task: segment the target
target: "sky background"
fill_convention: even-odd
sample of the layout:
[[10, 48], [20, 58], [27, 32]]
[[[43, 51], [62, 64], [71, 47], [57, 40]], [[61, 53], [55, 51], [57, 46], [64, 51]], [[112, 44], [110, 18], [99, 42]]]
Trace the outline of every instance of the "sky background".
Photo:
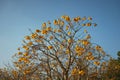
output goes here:
[[17, 48], [21, 46], [23, 40], [25, 36], [30, 34], [29, 28], [34, 31], [35, 29], [39, 29], [41, 25], [41, 23], [46, 22], [49, 20], [52, 21], [63, 15], [68, 15], [71, 17], [82, 16], [80, 17], [88, 16], [86, 17], [91, 16], [93, 17], [93, 21], [97, 23], [99, 25], [95, 28], [93, 28], [89, 31], [92, 37], [92, 42], [94, 42], [100, 45], [104, 48], [105, 52], [109, 54], [115, 58], [117, 58], [117, 53], [120, 49], [120, 0], [0, 0], [0, 67], [3, 67], [4, 65], [12, 62], [12, 60], [11, 56], [15, 54], [17, 52]]

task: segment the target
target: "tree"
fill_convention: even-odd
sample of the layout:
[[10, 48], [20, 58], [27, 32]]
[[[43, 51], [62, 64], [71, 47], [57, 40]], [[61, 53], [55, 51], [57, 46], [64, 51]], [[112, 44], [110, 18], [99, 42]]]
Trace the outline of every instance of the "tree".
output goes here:
[[120, 54], [119, 56], [120, 52], [119, 50], [117, 54], [118, 55], [118, 59], [115, 59], [111, 58], [108, 63], [108, 66], [106, 70], [105, 75], [107, 79], [116, 80], [120, 80]]
[[40, 29], [36, 29], [35, 33], [31, 31], [31, 34], [26, 36], [25, 35], [25, 40], [23, 40], [23, 44], [22, 47], [18, 48], [18, 54], [17, 52], [14, 56], [14, 64], [17, 69], [20, 73], [19, 75], [27, 79], [31, 79], [33, 78], [37, 80], [84, 80], [95, 80], [103, 77], [102, 76], [101, 74], [106, 70], [107, 60], [106, 62], [107, 56], [106, 54], [100, 45], [96, 44], [91, 42], [91, 37], [89, 33], [88, 33], [86, 29], [93, 26], [97, 26], [97, 24], [92, 22], [92, 18], [90, 17], [86, 17], [80, 18], [82, 17], [77, 17], [73, 18], [73, 19], [66, 15], [63, 16], [53, 21], [53, 24], [49, 21], [45, 23], [43, 23]]
[[120, 60], [120, 51], [118, 51], [117, 55], [118, 57], [119, 62]]

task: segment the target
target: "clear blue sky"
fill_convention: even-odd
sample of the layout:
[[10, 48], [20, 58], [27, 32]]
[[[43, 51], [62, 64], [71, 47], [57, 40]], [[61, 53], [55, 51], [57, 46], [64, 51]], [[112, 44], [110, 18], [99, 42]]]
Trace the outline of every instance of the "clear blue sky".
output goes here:
[[3, 67], [4, 64], [6, 64], [12, 60], [11, 56], [17, 51], [16, 49], [20, 46], [25, 35], [29, 35], [30, 33], [28, 29], [29, 28], [31, 28], [33, 30], [40, 28], [41, 23], [45, 22], [49, 20], [52, 21], [52, 20], [57, 18], [64, 14], [68, 15], [72, 17], [80, 16], [82, 17], [87, 16], [91, 16], [95, 19], [93, 20], [99, 25], [95, 28], [91, 28], [90, 32], [92, 36], [92, 41], [102, 46], [106, 52], [107, 53], [116, 58], [117, 57], [116, 53], [120, 50], [120, 7], [120, 0], [0, 0], [0, 67]]

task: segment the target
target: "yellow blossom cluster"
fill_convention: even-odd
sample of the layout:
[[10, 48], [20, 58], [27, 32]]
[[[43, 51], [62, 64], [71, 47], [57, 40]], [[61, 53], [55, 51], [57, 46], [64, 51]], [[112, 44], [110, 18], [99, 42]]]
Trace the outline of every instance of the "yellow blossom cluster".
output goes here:
[[91, 43], [87, 40], [82, 40], [82, 44], [86, 46]]
[[22, 55], [22, 52], [18, 52], [18, 55]]
[[53, 46], [48, 46], [49, 51], [51, 49], [53, 49]]
[[46, 28], [46, 23], [43, 23], [42, 26], [42, 28]]
[[27, 63], [31, 62], [26, 58], [22, 57], [21, 58], [20, 57], [18, 61], [20, 62], [24, 61], [23, 62]]
[[41, 34], [47, 34], [49, 32], [45, 29], [41, 31]]
[[76, 68], [74, 68], [73, 70], [72, 68], [71, 74], [74, 75], [78, 72]]
[[60, 18], [64, 19], [69, 22], [70, 21], [70, 17], [68, 16], [63, 16]]
[[36, 32], [39, 33], [41, 31], [38, 29], [36, 29]]
[[76, 44], [75, 51], [79, 56], [83, 54], [85, 51], [85, 49], [84, 48], [77, 45]]
[[82, 75], [82, 76], [86, 73], [82, 70], [81, 69], [78, 73], [80, 74], [78, 75]]
[[93, 52], [88, 52], [86, 58], [86, 60], [94, 60], [95, 58], [92, 53]]
[[68, 24], [67, 26], [66, 24], [66, 30], [70, 29], [69, 28]]
[[59, 25], [61, 27], [65, 26], [64, 25], [64, 21], [63, 21], [59, 19], [58, 20], [54, 20], [53, 23], [55, 25]]
[[33, 39], [37, 38], [38, 34], [37, 33], [33, 33], [32, 35], [31, 33], [31, 38]]
[[78, 22], [80, 19], [80, 17], [77, 17], [73, 19], [74, 22]]
[[30, 40], [31, 39], [30, 36], [26, 36], [25, 38], [26, 40]]
[[102, 51], [102, 48], [101, 47], [97, 45], [96, 47], [95, 45], [96, 50], [98, 51]]
[[23, 49], [28, 50], [29, 50], [29, 47], [24, 45], [23, 48]]
[[82, 76], [86, 73], [82, 70], [78, 70], [80, 69], [73, 68], [71, 72], [72, 75], [77, 75], [78, 74]]
[[86, 60], [94, 60], [95, 58], [95, 57], [91, 55], [92, 56], [86, 56]]
[[100, 64], [100, 62], [98, 61], [94, 61], [94, 64], [97, 66], [101, 65]]

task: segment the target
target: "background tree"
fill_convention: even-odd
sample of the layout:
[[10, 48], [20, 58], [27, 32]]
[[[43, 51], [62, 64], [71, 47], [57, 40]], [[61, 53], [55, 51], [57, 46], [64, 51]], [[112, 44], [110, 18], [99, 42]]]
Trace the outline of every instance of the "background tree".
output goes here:
[[18, 48], [18, 53], [17, 53], [13, 56], [15, 61], [14, 62], [15, 67], [16, 67], [20, 74], [19, 73], [20, 76], [25, 78], [26, 79], [30, 78], [31, 79], [33, 78], [37, 80], [84, 80], [95, 80], [103, 77], [102, 76], [101, 74], [106, 70], [107, 60], [108, 59], [106, 54], [103, 50], [102, 47], [97, 44], [91, 42], [91, 37], [89, 33], [88, 33], [86, 29], [93, 26], [96, 26], [97, 24], [93, 22], [91, 17], [85, 17], [81, 18], [81, 17], [70, 18], [69, 16], [65, 15], [53, 21], [53, 24], [49, 21], [45, 23], [43, 23], [40, 29], [36, 29], [35, 33], [31, 31], [31, 34], [26, 36], [25, 35], [25, 40], [23, 40], [23, 44], [22, 47]]
[[118, 51], [117, 55], [118, 57], [119, 62], [120, 60], [120, 51]]
[[117, 56], [118, 54], [118, 58], [116, 59], [111, 58], [108, 64], [107, 71], [106, 70], [104, 77], [105, 75], [106, 79], [116, 80], [120, 80], [120, 51], [118, 51]]

